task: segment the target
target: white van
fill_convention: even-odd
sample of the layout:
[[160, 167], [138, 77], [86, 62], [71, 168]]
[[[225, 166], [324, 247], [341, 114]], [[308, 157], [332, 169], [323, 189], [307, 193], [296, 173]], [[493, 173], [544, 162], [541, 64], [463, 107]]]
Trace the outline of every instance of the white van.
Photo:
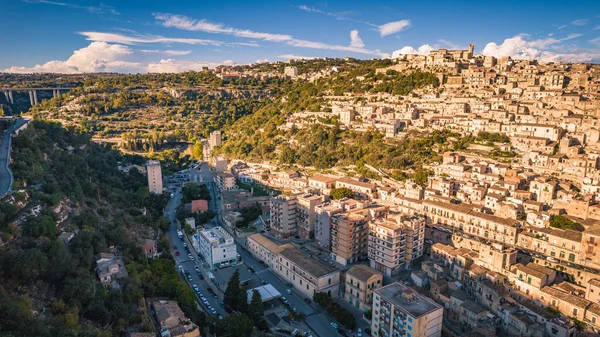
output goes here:
[[294, 329], [291, 334], [291, 336], [295, 336], [299, 333], [299, 329]]

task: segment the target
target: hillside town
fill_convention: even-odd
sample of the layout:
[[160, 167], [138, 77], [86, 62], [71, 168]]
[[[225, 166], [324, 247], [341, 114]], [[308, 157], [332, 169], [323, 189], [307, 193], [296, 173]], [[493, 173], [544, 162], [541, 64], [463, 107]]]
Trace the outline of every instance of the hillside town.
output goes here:
[[[388, 68], [377, 69], [377, 73], [422, 69], [436, 73], [441, 85], [418, 90], [409, 96], [359, 93], [328, 97], [332, 112], [309, 112], [289, 114], [284, 128], [302, 128], [319, 122], [318, 117], [336, 116], [345, 129], [360, 131], [376, 129], [390, 139], [408, 137], [410, 130], [450, 130], [463, 134], [488, 135], [489, 141], [471, 144], [466, 151], [445, 151], [440, 161], [428, 166], [426, 183], [394, 180], [378, 167], [369, 167], [379, 178], [344, 175], [340, 169], [322, 173], [304, 167], [282, 168], [272, 163], [250, 163], [216, 156], [211, 159], [218, 173], [215, 179], [222, 195], [223, 218], [239, 218], [239, 209], [256, 205], [262, 207], [261, 232], [247, 237], [248, 250], [308, 298], [322, 291], [371, 315], [371, 334], [377, 337], [400, 336], [480, 335], [539, 336], [576, 336], [600, 330], [600, 259], [595, 255], [600, 252], [600, 129], [597, 124], [600, 111], [600, 67], [596, 65], [552, 63], [473, 55], [473, 44], [466, 50], [435, 50], [426, 55], [407, 55]], [[237, 184], [267, 187], [283, 191], [281, 195], [256, 195]], [[220, 145], [220, 131], [217, 140], [212, 137], [205, 151]], [[292, 64], [285, 69], [286, 76], [299, 77]], [[337, 191], [347, 191], [343, 198], [335, 197]]]

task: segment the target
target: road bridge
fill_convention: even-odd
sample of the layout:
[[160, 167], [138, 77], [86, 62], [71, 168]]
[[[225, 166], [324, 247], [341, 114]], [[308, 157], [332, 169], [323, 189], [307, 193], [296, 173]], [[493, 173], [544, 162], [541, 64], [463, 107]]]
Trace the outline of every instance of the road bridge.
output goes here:
[[38, 100], [37, 93], [39, 91], [53, 91], [53, 97], [59, 96], [61, 92], [69, 91], [75, 88], [71, 87], [36, 87], [22, 88], [4, 87], [0, 87], [0, 91], [4, 92], [6, 99], [10, 104], [14, 104], [13, 92], [28, 92], [29, 94], [30, 102], [32, 106], [38, 104]]

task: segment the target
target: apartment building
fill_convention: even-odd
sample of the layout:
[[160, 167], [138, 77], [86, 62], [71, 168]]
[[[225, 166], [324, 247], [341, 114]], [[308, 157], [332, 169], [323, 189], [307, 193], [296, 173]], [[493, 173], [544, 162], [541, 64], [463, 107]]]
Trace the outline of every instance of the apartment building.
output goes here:
[[515, 219], [507, 219], [476, 211], [474, 207], [467, 205], [459, 205], [443, 202], [431, 200], [425, 200], [422, 204], [423, 212], [431, 222], [455, 228], [469, 234], [489, 240], [506, 243], [512, 245], [516, 243], [519, 222]]
[[310, 239], [314, 238], [315, 230], [315, 221], [316, 215], [315, 208], [322, 203], [322, 197], [310, 194], [304, 194], [297, 197], [297, 208], [296, 206], [297, 214], [296, 213], [297, 218], [298, 234], [301, 238]]
[[369, 222], [368, 255], [371, 267], [383, 273], [387, 276], [393, 276], [397, 274], [402, 270], [409, 266], [412, 261], [422, 256], [424, 247], [425, 225], [425, 217], [416, 215], [410, 216], [406, 214], [400, 214], [398, 215], [391, 215], [386, 218], [375, 219]]
[[295, 66], [286, 66], [284, 69], [284, 75], [291, 78], [296, 78], [298, 75], [297, 67]]
[[537, 301], [541, 300], [542, 295], [541, 290], [542, 288], [551, 284], [556, 279], [556, 271], [533, 263], [529, 263], [526, 265], [519, 263], [511, 266], [507, 274], [509, 281], [514, 283], [513, 289], [530, 298]]
[[288, 238], [296, 235], [297, 227], [296, 215], [298, 202], [297, 195], [291, 195], [289, 196], [282, 195], [270, 198], [270, 212], [271, 230], [278, 238]]
[[209, 138], [210, 147], [213, 148], [221, 145], [222, 143], [221, 131], [220, 130], [216, 130], [212, 132], [211, 131]]
[[353, 199], [345, 198], [338, 200], [334, 200], [330, 202], [315, 206], [315, 237], [317, 245], [329, 250], [331, 243], [331, 220], [333, 215], [345, 211], [363, 207], [364, 206]]
[[236, 180], [234, 176], [230, 173], [228, 172], [220, 172], [215, 175], [215, 182], [220, 190], [232, 190], [236, 188]]
[[443, 307], [427, 297], [420, 294], [413, 289], [398, 282], [388, 285], [374, 290], [373, 311], [371, 325], [372, 335], [376, 337], [388, 337], [401, 336], [422, 337], [441, 337], [442, 333], [443, 315]]
[[221, 268], [237, 264], [237, 252], [235, 243], [233, 237], [221, 227], [218, 226], [211, 229], [206, 229], [198, 231], [198, 236], [197, 244], [194, 242], [196, 250], [201, 254], [209, 265], [211, 269]]
[[149, 192], [155, 194], [163, 194], [163, 185], [160, 161], [156, 160], [149, 160], [146, 165], [147, 169], [147, 173], [148, 183]]
[[355, 265], [348, 270], [345, 275], [345, 281], [344, 286], [345, 290], [344, 295], [344, 300], [359, 309], [364, 311], [371, 310], [373, 299], [373, 291], [383, 285], [383, 274], [365, 265]]

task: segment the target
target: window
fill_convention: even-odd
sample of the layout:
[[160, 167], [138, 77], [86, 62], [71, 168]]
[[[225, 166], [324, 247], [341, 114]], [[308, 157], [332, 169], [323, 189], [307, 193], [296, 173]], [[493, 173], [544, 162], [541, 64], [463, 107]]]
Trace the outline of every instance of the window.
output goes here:
[[408, 317], [408, 322], [410, 323], [414, 322], [413, 321], [411, 317]]

